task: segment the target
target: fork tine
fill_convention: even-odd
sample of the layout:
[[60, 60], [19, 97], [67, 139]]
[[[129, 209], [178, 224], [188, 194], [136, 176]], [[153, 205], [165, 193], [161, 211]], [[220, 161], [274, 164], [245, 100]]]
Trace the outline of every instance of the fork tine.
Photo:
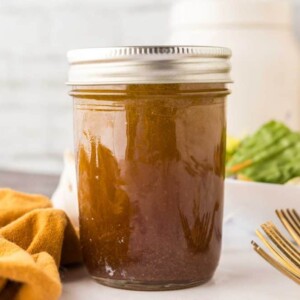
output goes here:
[[[276, 247], [278, 249], [275, 249], [273, 245], [271, 248], [271, 244], [267, 241], [269, 245], [269, 249], [273, 248], [273, 252], [277, 257], [281, 257], [284, 261], [288, 261], [286, 265], [290, 264], [293, 268], [296, 273], [300, 275], [300, 271], [299, 267], [300, 265], [300, 261], [298, 255], [292, 251], [290, 245], [283, 240], [280, 236], [277, 235], [276, 231], [273, 230], [272, 225], [273, 224], [263, 224], [261, 227], [272, 242]], [[278, 252], [279, 249], [279, 254]]]
[[[256, 234], [264, 244], [271, 252], [274, 256], [274, 258], [265, 251], [257, 244], [253, 241], [251, 242], [255, 251], [270, 264], [284, 274], [297, 283], [300, 284], [300, 249], [284, 236], [272, 222], [268, 222], [261, 225], [264, 234], [257, 230]], [[295, 209], [287, 209], [285, 210], [276, 210], [276, 213], [283, 225], [300, 247], [300, 217]]]
[[300, 284], [300, 276], [296, 274], [292, 271], [285, 267], [276, 260], [274, 259], [268, 254], [257, 244], [253, 241], [251, 242], [252, 244], [254, 249], [257, 253], [274, 267], [287, 276], [293, 280], [297, 283]]
[[300, 254], [297, 248], [286, 238], [279, 231], [276, 227], [275, 225], [270, 222], [266, 225], [270, 234], [270, 237], [273, 243], [277, 244], [276, 246], [278, 247], [280, 251], [282, 251], [284, 255], [288, 257], [293, 263], [299, 267], [300, 265]]
[[294, 224], [297, 229], [300, 230], [300, 219], [297, 219], [297, 215], [299, 217], [297, 214], [297, 212], [293, 209], [288, 209], [286, 210], [289, 215], [293, 221]]
[[[279, 218], [281, 222], [293, 238], [297, 243], [299, 246], [300, 244], [300, 230], [297, 229], [297, 224], [296, 226], [294, 220], [291, 216], [290, 212], [285, 213], [285, 211], [283, 210], [276, 210], [276, 213]], [[294, 215], [296, 216], [297, 215], [296, 211]]]
[[276, 236], [281, 243], [292, 253], [299, 262], [300, 265], [300, 253], [298, 249], [283, 235], [273, 223], [269, 222], [268, 225], [269, 227]]
[[290, 264], [286, 261], [285, 257], [279, 252], [278, 251], [266, 238], [259, 230], [256, 230], [256, 233], [259, 238], [263, 243], [280, 262], [288, 268]]
[[274, 267], [282, 273], [297, 283], [300, 284], [300, 277], [293, 273], [283, 266], [269, 255], [257, 244], [253, 241], [252, 240], [253, 249], [264, 259]]
[[292, 211], [296, 219], [298, 224], [300, 224], [300, 217], [296, 210], [294, 209], [292, 209]]
[[297, 237], [300, 241], [300, 222], [298, 222], [294, 215], [293, 211], [289, 209], [286, 210], [286, 211], [288, 215], [289, 216], [291, 221], [290, 225], [292, 226], [294, 230], [297, 235]]
[[293, 221], [293, 223], [297, 232], [299, 237], [300, 237], [300, 221], [299, 216], [295, 210], [293, 209], [287, 209], [287, 212]]

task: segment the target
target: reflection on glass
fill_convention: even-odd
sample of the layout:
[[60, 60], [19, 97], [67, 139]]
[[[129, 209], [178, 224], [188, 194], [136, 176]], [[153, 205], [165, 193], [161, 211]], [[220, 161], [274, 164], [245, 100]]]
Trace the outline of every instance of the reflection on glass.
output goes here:
[[[128, 245], [130, 232], [129, 223], [131, 214], [129, 198], [122, 188], [123, 183], [120, 177], [120, 171], [116, 160], [110, 150], [102, 145], [96, 138], [89, 138], [90, 144], [90, 149], [88, 152], [83, 145], [79, 148], [78, 154], [79, 190], [80, 207], [81, 215], [80, 221], [81, 231], [81, 238], [83, 241], [83, 245], [89, 245], [83, 250], [87, 263], [91, 258], [94, 262], [89, 265], [93, 268], [100, 266], [105, 266], [110, 272], [114, 272], [127, 258]], [[88, 137], [88, 133], [84, 134]]]

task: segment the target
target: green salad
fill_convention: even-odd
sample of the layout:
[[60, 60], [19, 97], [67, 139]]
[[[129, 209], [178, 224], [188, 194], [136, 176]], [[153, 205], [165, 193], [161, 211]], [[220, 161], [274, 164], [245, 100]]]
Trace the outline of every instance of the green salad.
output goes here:
[[299, 180], [294, 178], [300, 177], [300, 133], [294, 132], [281, 122], [274, 121], [270, 121], [257, 130], [254, 134], [247, 137], [239, 141], [235, 139], [229, 138], [227, 146], [226, 177], [234, 177], [241, 180], [275, 183], [283, 184], [289, 182], [292, 184], [299, 184]]

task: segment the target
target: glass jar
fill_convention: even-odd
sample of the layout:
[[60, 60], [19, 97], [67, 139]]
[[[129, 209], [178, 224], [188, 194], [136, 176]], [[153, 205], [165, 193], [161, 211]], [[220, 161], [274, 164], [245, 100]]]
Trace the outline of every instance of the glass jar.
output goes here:
[[70, 69], [69, 82], [72, 86], [71, 94], [74, 100], [74, 122], [80, 220], [80, 234], [84, 261], [92, 277], [102, 284], [119, 288], [143, 290], [160, 290], [184, 288], [204, 283], [212, 277], [219, 261], [222, 235], [223, 191], [226, 132], [225, 99], [229, 92], [225, 84], [229, 82], [229, 64], [230, 50], [222, 48], [194, 47], [136, 47], [76, 50], [69, 52]]

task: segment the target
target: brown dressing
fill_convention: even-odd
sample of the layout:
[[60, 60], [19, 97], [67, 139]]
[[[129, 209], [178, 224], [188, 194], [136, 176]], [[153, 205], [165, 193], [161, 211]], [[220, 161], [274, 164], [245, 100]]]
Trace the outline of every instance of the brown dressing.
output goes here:
[[137, 289], [159, 289], [180, 288], [205, 282], [211, 278], [218, 264], [221, 246], [222, 228], [225, 140], [226, 136], [225, 99], [228, 92], [224, 84], [138, 84], [136, 85], [117, 85], [73, 88], [75, 120], [80, 218], [80, 232], [84, 261], [91, 275], [102, 283], [113, 286]]

